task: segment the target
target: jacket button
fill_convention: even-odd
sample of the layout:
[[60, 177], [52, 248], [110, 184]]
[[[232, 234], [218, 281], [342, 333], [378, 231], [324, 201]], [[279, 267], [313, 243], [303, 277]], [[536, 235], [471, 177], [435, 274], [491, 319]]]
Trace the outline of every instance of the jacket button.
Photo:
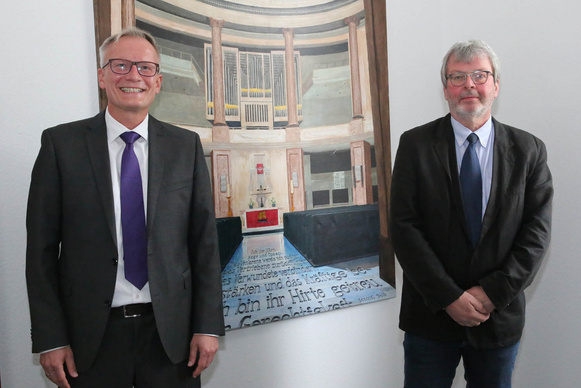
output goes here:
[[107, 307], [110, 307], [112, 303], [112, 301], [110, 300], [105, 300], [104, 303]]
[[116, 258], [112, 258], [112, 264], [116, 266], [118, 263], [118, 259]]

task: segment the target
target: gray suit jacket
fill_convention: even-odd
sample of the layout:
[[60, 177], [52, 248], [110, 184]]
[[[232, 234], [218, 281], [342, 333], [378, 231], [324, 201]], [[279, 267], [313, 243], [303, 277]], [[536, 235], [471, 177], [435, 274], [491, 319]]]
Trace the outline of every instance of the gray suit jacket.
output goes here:
[[[485, 214], [479, 242], [475, 249], [471, 245], [463, 210], [450, 115], [406, 132], [401, 137], [393, 172], [391, 191], [390, 234], [396, 254], [404, 272], [400, 326], [406, 332], [438, 341], [467, 340], [473, 347], [490, 348], [512, 345], [520, 339], [524, 323], [525, 303], [523, 291], [532, 281], [539, 268], [543, 257], [549, 245], [553, 188], [544, 143], [532, 135], [494, 120], [495, 136], [491, 194]], [[480, 284], [496, 307], [489, 320], [477, 327], [463, 328], [450, 318], [444, 308], [461, 296], [464, 290]]]
[[[33, 353], [71, 344], [78, 370], [83, 371], [90, 367], [97, 353], [107, 322], [114, 291], [118, 260], [112, 190], [104, 112], [92, 118], [47, 129], [43, 132], [41, 148], [33, 170], [27, 211], [27, 259], [26, 272], [32, 327]], [[214, 212], [208, 171], [199, 137], [196, 133], [165, 124], [149, 116], [149, 163], [147, 216], [149, 281], [154, 312], [162, 343], [170, 360], [175, 363], [182, 361], [188, 356], [192, 333], [224, 334], [221, 294], [221, 280]]]

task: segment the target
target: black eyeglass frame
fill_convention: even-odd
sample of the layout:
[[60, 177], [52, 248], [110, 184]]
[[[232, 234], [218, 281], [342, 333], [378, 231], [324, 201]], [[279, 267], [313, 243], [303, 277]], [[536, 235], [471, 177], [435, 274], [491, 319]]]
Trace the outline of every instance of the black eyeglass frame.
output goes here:
[[[491, 74], [494, 78], [494, 73], [490, 71], [482, 70], [475, 70], [477, 71], [467, 72], [459, 72], [450, 74], [446, 76], [446, 78], [452, 85], [453, 86], [459, 87], [465, 85], [465, 84], [469, 75], [473, 82], [473, 83], [477, 85], [481, 85], [486, 83]], [[484, 73], [486, 74], [486, 78], [483, 82], [479, 83], [474, 79], [474, 75], [478, 73]], [[464, 81], [460, 84], [456, 85], [452, 82], [451, 77], [457, 76], [460, 75], [464, 76]]]
[[[148, 77], [152, 77], [158, 74], [160, 70], [160, 66], [158, 63], [147, 61], [141, 61], [133, 62], [125, 59], [117, 58], [111, 58], [102, 66], [102, 70], [109, 65], [110, 68], [113, 73], [121, 75], [125, 75], [130, 73], [133, 66], [136, 66], [137, 71], [141, 76]], [[111, 64], [112, 61], [123, 61], [131, 65], [126, 72], [119, 72], [114, 70]], [[151, 75], [142, 74], [139, 64], [144, 64], [155, 65], [155, 73]]]

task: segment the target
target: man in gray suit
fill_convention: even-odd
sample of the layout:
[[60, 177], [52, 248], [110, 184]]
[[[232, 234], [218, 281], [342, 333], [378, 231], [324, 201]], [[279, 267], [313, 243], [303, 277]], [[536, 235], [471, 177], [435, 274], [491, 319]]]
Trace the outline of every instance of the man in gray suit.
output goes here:
[[162, 76], [159, 72], [159, 53], [151, 35], [138, 29], [129, 29], [106, 40], [100, 48], [101, 67], [98, 71], [99, 86], [107, 91], [108, 108], [93, 118], [57, 126], [43, 131], [41, 148], [33, 170], [27, 213], [27, 281], [32, 327], [33, 352], [41, 352], [40, 361], [47, 377], [61, 387], [200, 387], [199, 374], [211, 364], [218, 347], [218, 336], [224, 334], [221, 295], [220, 266], [210, 181], [200, 140], [196, 133], [160, 122], [148, 114], [149, 107], [160, 90]]
[[403, 283], [400, 328], [405, 331], [405, 387], [451, 387], [459, 360], [463, 359], [469, 387], [510, 387], [513, 368], [524, 324], [525, 304], [524, 289], [531, 284], [549, 245], [553, 188], [545, 146], [541, 140], [526, 132], [501, 123], [491, 116], [492, 103], [498, 95], [500, 71], [498, 57], [482, 40], [456, 43], [444, 57], [441, 74], [445, 95], [451, 114], [403, 133], [394, 165], [391, 194], [390, 231], [396, 255], [403, 269]]

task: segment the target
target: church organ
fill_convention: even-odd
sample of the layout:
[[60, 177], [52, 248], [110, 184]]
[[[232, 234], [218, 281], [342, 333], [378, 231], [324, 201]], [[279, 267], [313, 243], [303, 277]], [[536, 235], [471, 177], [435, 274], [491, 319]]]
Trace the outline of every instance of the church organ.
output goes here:
[[[240, 123], [239, 126], [245, 129], [271, 129], [277, 127], [284, 127], [288, 122], [287, 89], [285, 70], [285, 51], [274, 51], [265, 53], [241, 51], [237, 48], [223, 47], [223, 72], [226, 121], [230, 123]], [[205, 44], [206, 119], [214, 120], [214, 93], [212, 55], [212, 44]], [[302, 122], [302, 98], [300, 70], [300, 53], [296, 50], [294, 53], [298, 119]]]

